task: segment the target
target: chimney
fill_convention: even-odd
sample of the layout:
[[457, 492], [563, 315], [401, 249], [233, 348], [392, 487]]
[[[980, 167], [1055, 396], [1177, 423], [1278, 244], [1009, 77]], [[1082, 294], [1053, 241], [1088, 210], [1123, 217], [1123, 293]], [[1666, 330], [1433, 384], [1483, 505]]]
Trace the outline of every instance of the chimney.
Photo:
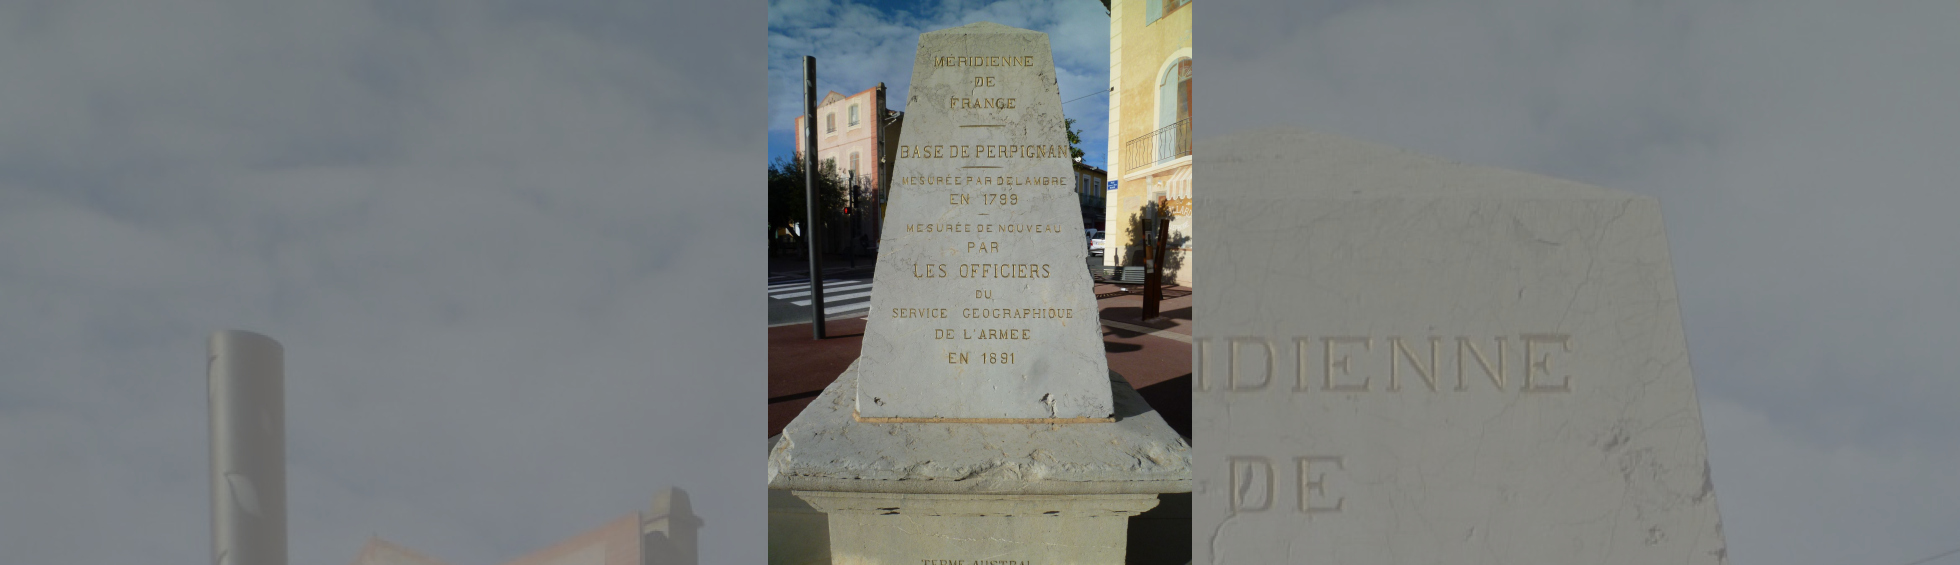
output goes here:
[[698, 565], [697, 531], [705, 523], [692, 512], [687, 494], [681, 489], [671, 487], [655, 495], [651, 511], [643, 520], [643, 545], [644, 565]]
[[210, 435], [212, 564], [217, 565], [286, 565], [287, 547], [283, 389], [283, 347], [267, 336], [245, 331], [227, 330], [213, 333], [209, 339], [207, 365]]

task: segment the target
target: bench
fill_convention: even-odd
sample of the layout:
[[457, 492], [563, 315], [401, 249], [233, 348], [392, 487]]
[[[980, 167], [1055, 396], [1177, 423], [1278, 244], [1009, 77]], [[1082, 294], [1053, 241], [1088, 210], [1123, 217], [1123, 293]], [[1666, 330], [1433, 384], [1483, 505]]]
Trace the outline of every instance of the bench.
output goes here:
[[1101, 266], [1091, 267], [1092, 277], [1095, 281], [1120, 284], [1134, 284], [1139, 285], [1145, 282], [1147, 268], [1139, 266], [1119, 267]]

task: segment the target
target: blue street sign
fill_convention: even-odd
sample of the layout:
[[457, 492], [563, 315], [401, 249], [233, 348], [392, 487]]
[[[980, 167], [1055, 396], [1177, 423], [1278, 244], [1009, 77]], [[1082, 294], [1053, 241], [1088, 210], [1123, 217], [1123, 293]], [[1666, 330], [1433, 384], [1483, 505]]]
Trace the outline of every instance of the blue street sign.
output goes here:
[[1118, 181], [1114, 180], [1107, 181], [1107, 190], [1114, 191], [1118, 189]]

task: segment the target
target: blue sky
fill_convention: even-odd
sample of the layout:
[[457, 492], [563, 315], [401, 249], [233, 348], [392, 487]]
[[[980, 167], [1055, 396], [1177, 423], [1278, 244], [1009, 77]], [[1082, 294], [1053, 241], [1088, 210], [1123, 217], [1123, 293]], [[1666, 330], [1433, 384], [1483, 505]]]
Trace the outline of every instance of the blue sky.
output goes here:
[[793, 119], [802, 113], [802, 56], [818, 57], [818, 99], [831, 91], [852, 94], [884, 82], [888, 89], [887, 103], [892, 109], [903, 110], [920, 33], [986, 21], [1048, 33], [1054, 52], [1063, 111], [1081, 133], [1086, 163], [1105, 168], [1107, 151], [1108, 17], [1101, 4], [1091, 0], [1043, 2], [1029, 0], [927, 3], [884, 2], [876, 3], [780, 0], [769, 2], [768, 40], [769, 96], [768, 155], [771, 162], [794, 154]]

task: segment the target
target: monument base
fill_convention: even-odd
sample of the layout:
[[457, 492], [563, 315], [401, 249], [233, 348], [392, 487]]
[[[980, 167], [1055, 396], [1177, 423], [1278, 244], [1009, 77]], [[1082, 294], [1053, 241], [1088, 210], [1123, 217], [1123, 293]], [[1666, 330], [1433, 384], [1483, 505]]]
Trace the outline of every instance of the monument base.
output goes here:
[[1157, 494], [1055, 495], [894, 494], [808, 491], [791, 491], [828, 516], [832, 565], [910, 564], [915, 563], [963, 563], [968, 565], [1075, 564], [1119, 564], [1124, 563], [1128, 518], [1158, 505]]
[[1190, 493], [1190, 447], [1120, 376], [1110, 372], [1115, 421], [1096, 424], [877, 423], [854, 420], [855, 363], [786, 427], [770, 453], [770, 489], [787, 490], [826, 516], [832, 564], [885, 563], [1042, 563], [1123, 563], [1129, 518], [1157, 506], [1159, 493]]

